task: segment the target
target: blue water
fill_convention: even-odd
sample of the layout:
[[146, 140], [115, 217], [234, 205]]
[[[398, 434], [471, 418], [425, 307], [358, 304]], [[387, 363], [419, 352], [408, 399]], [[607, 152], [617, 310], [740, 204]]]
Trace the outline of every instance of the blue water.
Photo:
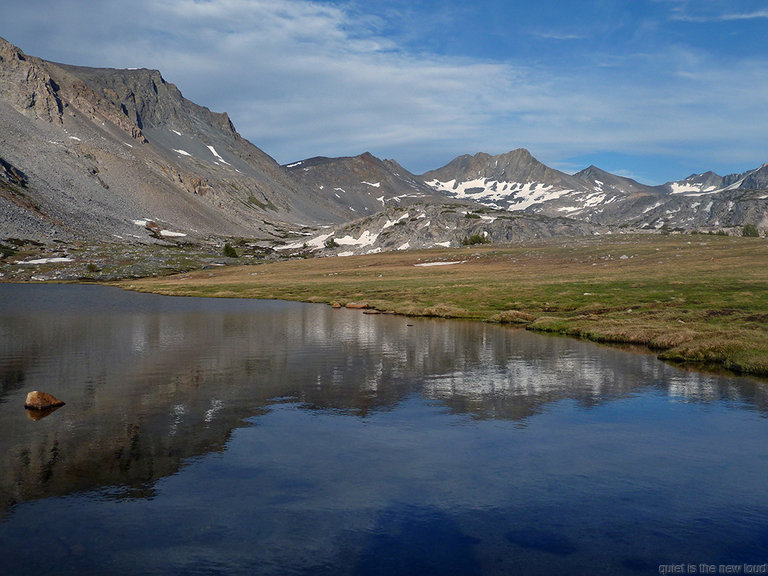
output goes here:
[[[701, 563], [760, 568], [768, 559], [768, 383], [759, 380], [683, 371], [643, 354], [480, 324], [364, 316], [358, 312], [292, 303], [168, 298], [127, 293], [104, 287], [0, 285], [0, 515], [0, 573], [15, 574], [658, 574], [668, 565], [684, 565], [685, 573], [699, 573]], [[52, 387], [68, 404], [39, 422], [27, 418], [22, 406], [26, 390]]]

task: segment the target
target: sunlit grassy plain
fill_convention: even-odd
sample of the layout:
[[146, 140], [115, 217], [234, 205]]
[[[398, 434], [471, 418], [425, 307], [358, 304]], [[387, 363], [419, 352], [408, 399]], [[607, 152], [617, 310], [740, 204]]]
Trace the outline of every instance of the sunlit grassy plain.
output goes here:
[[[515, 323], [532, 330], [565, 334], [600, 342], [641, 344], [659, 352], [661, 359], [719, 365], [737, 372], [768, 375], [768, 242], [763, 239], [701, 235], [653, 235], [649, 234], [540, 241], [510, 246], [486, 245], [463, 248], [384, 253], [364, 256], [300, 259], [254, 266], [218, 268], [169, 277], [124, 281], [120, 285], [129, 289], [175, 295], [260, 298], [332, 303], [362, 302], [377, 310], [415, 316], [433, 316]], [[461, 263], [441, 266], [415, 266], [438, 261]]]

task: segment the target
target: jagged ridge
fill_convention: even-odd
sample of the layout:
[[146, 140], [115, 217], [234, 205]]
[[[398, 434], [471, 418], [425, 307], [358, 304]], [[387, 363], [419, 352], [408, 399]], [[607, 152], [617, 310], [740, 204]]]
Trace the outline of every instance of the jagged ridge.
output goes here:
[[[496, 156], [484, 153], [460, 156], [441, 168], [416, 177], [393, 160], [381, 160], [368, 153], [346, 158], [313, 158], [280, 166], [270, 156], [240, 136], [226, 113], [217, 113], [189, 101], [156, 70], [97, 69], [48, 62], [28, 55], [0, 38], [0, 198], [3, 208], [0, 223], [5, 234], [33, 238], [87, 238], [148, 239], [147, 231], [135, 224], [150, 218], [169, 228], [176, 230], [175, 237], [247, 236], [278, 240], [305, 225], [332, 225], [340, 232], [346, 222], [377, 213], [386, 225], [390, 209], [419, 207], [428, 214], [447, 202], [459, 202], [474, 215], [482, 207], [548, 217], [547, 230], [587, 232], [602, 227], [708, 229], [754, 224], [768, 229], [768, 166], [726, 177], [709, 172], [659, 186], [648, 186], [592, 166], [572, 175], [547, 167], [522, 148]], [[414, 236], [411, 243], [404, 232], [393, 244], [379, 244], [373, 249], [458, 241], [456, 230], [474, 234], [469, 222], [445, 222], [423, 236], [423, 218], [408, 218], [399, 229]], [[490, 218], [481, 218], [485, 235], [502, 241], [512, 236], [489, 226]], [[587, 228], [553, 225], [565, 217], [587, 223]]]

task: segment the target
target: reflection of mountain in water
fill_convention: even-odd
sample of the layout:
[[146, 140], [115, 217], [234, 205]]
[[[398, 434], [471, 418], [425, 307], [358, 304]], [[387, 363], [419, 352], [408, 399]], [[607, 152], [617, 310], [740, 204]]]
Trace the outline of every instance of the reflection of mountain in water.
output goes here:
[[478, 418], [522, 420], [540, 412], [546, 404], [568, 398], [588, 407], [631, 394], [642, 388], [652, 386], [684, 401], [709, 402], [724, 400], [738, 403], [743, 407], [768, 413], [768, 388], [756, 380], [730, 378], [685, 371], [661, 362], [648, 353], [634, 353], [616, 348], [600, 347], [566, 338], [533, 338], [527, 333], [516, 333], [504, 338], [494, 334], [488, 343], [478, 348], [479, 358], [452, 372], [427, 376], [424, 385], [424, 396], [439, 399], [458, 413], [469, 413]]
[[[282, 398], [299, 402], [308, 409], [329, 409], [362, 416], [373, 410], [390, 409], [411, 394], [420, 394], [475, 417], [522, 420], [538, 413], [546, 403], [569, 398], [588, 406], [628, 394], [641, 387], [658, 386], [679, 397], [704, 401], [725, 398], [768, 412], [767, 392], [752, 380], [725, 379], [677, 370], [648, 356], [599, 347], [569, 339], [546, 337], [479, 323], [435, 321], [409, 321], [396, 317], [373, 317], [346, 310], [335, 311], [325, 306], [275, 302], [171, 298], [127, 293], [101, 286], [1, 286], [0, 332], [0, 512], [18, 501], [110, 486], [122, 487], [117, 497], [150, 496], [154, 480], [175, 473], [186, 459], [224, 448], [232, 431]], [[46, 390], [67, 401], [66, 407], [37, 423], [28, 419], [21, 408], [27, 390]]]

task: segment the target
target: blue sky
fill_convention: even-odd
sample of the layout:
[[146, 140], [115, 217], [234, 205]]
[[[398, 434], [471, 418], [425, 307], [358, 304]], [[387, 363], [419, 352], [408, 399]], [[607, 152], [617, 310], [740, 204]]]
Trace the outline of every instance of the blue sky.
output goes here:
[[572, 173], [591, 164], [653, 185], [711, 169], [721, 174], [756, 168], [768, 160], [768, 2], [749, 0], [663, 0], [517, 1], [351, 0], [343, 2], [326, 0], [135, 0], [129, 4], [86, 0], [4, 0], [0, 34], [30, 54], [51, 60], [90, 66], [156, 68], [188, 98], [217, 111], [228, 111], [239, 132], [283, 164], [315, 155], [342, 156], [369, 151], [382, 158], [394, 158], [415, 174], [442, 166], [459, 154], [482, 152], [498, 154], [523, 146], [550, 166]]

